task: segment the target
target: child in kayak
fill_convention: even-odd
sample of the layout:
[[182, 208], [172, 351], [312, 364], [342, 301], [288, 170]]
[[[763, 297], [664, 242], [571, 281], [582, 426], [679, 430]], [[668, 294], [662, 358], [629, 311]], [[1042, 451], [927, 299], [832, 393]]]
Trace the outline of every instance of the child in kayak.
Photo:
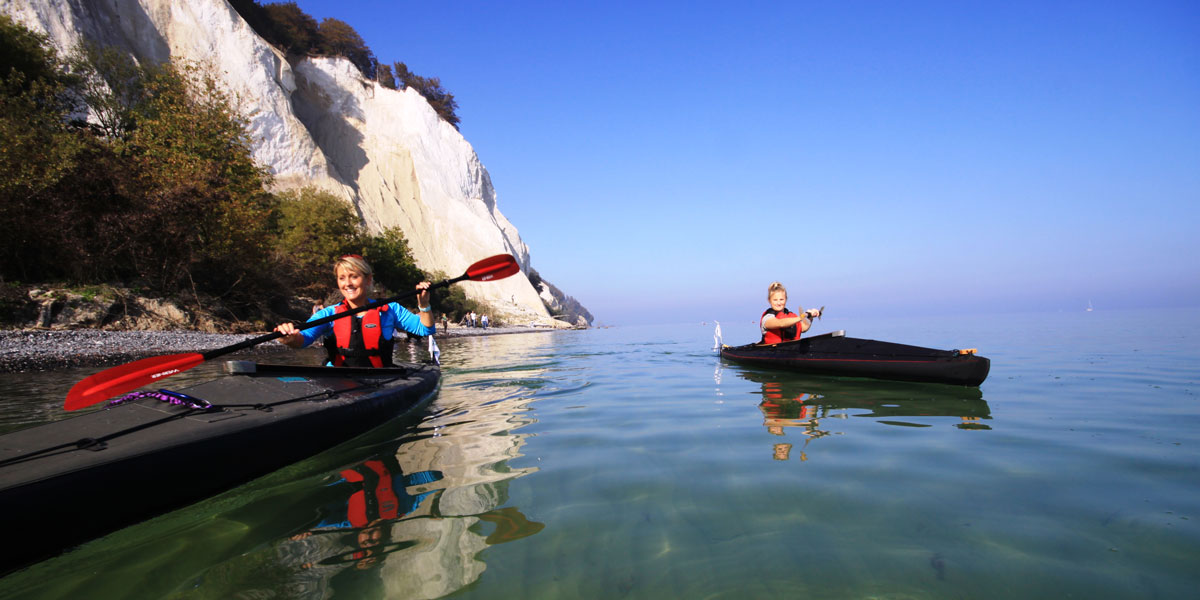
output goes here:
[[[329, 335], [334, 342], [326, 345], [332, 366], [373, 367], [392, 366], [392, 352], [395, 332], [400, 331], [420, 336], [434, 335], [435, 327], [430, 307], [429, 281], [422, 281], [416, 285], [418, 314], [413, 313], [394, 302], [360, 313], [301, 331], [294, 323], [284, 323], [274, 329], [282, 335], [279, 342], [294, 348], [306, 347], [318, 338]], [[373, 286], [373, 269], [360, 255], [344, 255], [336, 261], [334, 268], [338, 288], [344, 299], [336, 305], [318, 310], [310, 317], [310, 321], [362, 306], [370, 303], [369, 293]]]
[[786, 307], [788, 297], [786, 288], [779, 282], [772, 282], [768, 288], [768, 299], [770, 306], [762, 315], [760, 319], [760, 329], [762, 333], [760, 344], [772, 344], [800, 339], [802, 333], [808, 330], [811, 326], [811, 319], [820, 316], [820, 309], [802, 310], [799, 315], [790, 312]]

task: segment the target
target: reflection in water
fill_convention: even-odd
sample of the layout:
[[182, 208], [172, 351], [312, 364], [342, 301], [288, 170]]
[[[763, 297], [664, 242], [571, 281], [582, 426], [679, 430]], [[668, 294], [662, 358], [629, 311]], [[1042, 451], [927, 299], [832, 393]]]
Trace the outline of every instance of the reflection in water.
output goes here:
[[486, 547], [531, 536], [543, 528], [542, 524], [529, 521], [516, 507], [507, 507], [509, 482], [537, 469], [510, 467], [509, 462], [519, 457], [526, 436], [514, 432], [534, 421], [526, 416], [534, 394], [545, 385], [543, 365], [548, 362], [538, 341], [546, 338], [534, 334], [449, 340], [442, 349], [446, 383], [434, 408], [438, 411], [421, 425], [425, 432], [399, 447], [396, 460], [410, 472], [437, 470], [442, 475], [437, 492], [431, 498], [428, 517], [394, 523], [393, 538], [418, 541], [414, 547], [385, 558], [379, 572], [386, 597], [441, 597], [476, 581], [487, 566], [480, 556]]
[[[777, 382], [763, 382], [762, 394], [764, 400], [758, 405], [764, 416], [764, 425], [769, 433], [776, 436], [785, 436], [785, 427], [794, 427], [806, 437], [799, 456], [802, 461], [807, 461], [807, 454], [802, 450], [814, 439], [830, 435], [830, 431], [820, 429], [820, 418], [828, 417], [828, 408], [822, 411], [820, 406], [814, 404], [815, 397], [807, 393], [801, 393], [794, 397], [785, 397], [783, 387]], [[793, 445], [786, 442], [774, 443], [773, 459], [778, 460], [789, 460]]]
[[[406, 442], [386, 453], [337, 471], [338, 478], [307, 499], [310, 505], [323, 501], [306, 531], [277, 539], [259, 551], [217, 567], [206, 575], [245, 581], [270, 580], [272, 587], [286, 589], [289, 596], [370, 598], [393, 597], [440, 597], [474, 581], [484, 568], [475, 558], [487, 546], [518, 540], [541, 531], [544, 525], [529, 521], [516, 507], [492, 508], [477, 513], [463, 514], [447, 509], [445, 498], [456, 482], [437, 469], [406, 471], [402, 464], [415, 464], [423, 453], [411, 451], [413, 447], [442, 436], [431, 436]], [[504, 496], [488, 490], [484, 504], [494, 504]], [[242, 565], [253, 565], [255, 572], [238, 572]]]
[[[289, 589], [311, 593], [321, 591], [323, 596], [326, 581], [332, 583], [342, 570], [349, 569], [362, 573], [373, 572], [385, 555], [417, 545], [413, 540], [394, 540], [393, 522], [412, 517], [434, 490], [420, 490], [442, 478], [436, 470], [405, 474], [393, 454], [386, 454], [339, 471], [342, 478], [329, 485], [339, 489], [339, 498], [319, 509], [320, 520], [309, 530], [276, 543], [274, 550], [280, 564], [293, 567], [298, 576]], [[355, 583], [365, 584], [378, 579], [378, 574], [354, 576]]]
[[[509, 481], [537, 469], [509, 467], [509, 461], [520, 456], [525, 437], [513, 431], [533, 421], [524, 417], [533, 392], [544, 384], [542, 369], [530, 366], [543, 361], [524, 356], [535, 336], [504, 336], [512, 339], [479, 338], [443, 344], [444, 384], [438, 399], [417, 429], [392, 443], [371, 458], [326, 474], [322, 488], [305, 499], [310, 520], [252, 553], [210, 569], [204, 579], [228, 579], [258, 585], [287, 590], [287, 597], [432, 598], [448, 595], [476, 581], [486, 568], [482, 553], [490, 546], [522, 539], [540, 532], [545, 525], [529, 520], [517, 507], [507, 506]], [[496, 369], [496, 356], [512, 356], [514, 366]], [[471, 369], [471, 362], [478, 356], [488, 357], [488, 368]]]
[[[983, 421], [991, 419], [990, 410], [979, 389], [946, 385], [812, 377], [777, 371], [740, 368], [735, 371], [740, 378], [760, 384], [762, 400], [759, 405], [767, 432], [774, 436], [784, 437], [790, 430], [805, 437], [798, 457], [804, 462], [809, 458], [804, 451], [813, 440], [830, 435], [843, 435], [841, 431], [831, 431], [821, 423], [829, 418], [875, 418], [880, 424], [909, 427], [930, 427], [928, 417], [958, 417], [955, 427], [967, 430], [990, 430]], [[792, 457], [793, 443], [778, 441], [773, 444], [773, 459], [788, 460]], [[719, 388], [722, 368], [718, 366], [714, 378]]]

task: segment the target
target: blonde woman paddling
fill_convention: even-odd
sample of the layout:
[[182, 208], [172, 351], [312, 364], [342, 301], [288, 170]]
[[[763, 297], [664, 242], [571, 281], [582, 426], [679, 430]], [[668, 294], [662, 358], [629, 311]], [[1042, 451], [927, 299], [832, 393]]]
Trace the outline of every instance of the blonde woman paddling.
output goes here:
[[[391, 367], [395, 332], [401, 331], [420, 336], [434, 335], [435, 327], [430, 307], [429, 282], [423, 280], [414, 287], [421, 292], [417, 296], [418, 313], [414, 314], [397, 303], [393, 302], [347, 317], [302, 330], [292, 323], [284, 323], [274, 329], [282, 335], [279, 342], [294, 348], [304, 348], [320, 337], [330, 335], [335, 343], [327, 344], [329, 363], [334, 366], [367, 367]], [[334, 271], [343, 300], [336, 305], [319, 310], [310, 317], [311, 321], [363, 306], [371, 302], [369, 295], [373, 285], [373, 272], [369, 264], [358, 255], [344, 255], [335, 262]]]

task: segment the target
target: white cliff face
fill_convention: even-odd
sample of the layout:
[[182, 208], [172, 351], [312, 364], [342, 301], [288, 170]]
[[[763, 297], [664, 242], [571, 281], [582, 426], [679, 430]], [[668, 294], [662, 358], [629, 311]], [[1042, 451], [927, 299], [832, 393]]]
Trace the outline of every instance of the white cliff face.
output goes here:
[[[423, 97], [413, 90], [395, 91], [364, 80], [355, 67], [343, 59], [310, 58], [295, 64], [296, 91], [292, 95], [293, 106], [319, 148], [328, 156], [333, 179], [348, 182], [361, 215], [371, 230], [401, 227], [420, 266], [428, 271], [440, 271], [450, 276], [460, 275], [473, 262], [495, 254], [512, 253], [525, 268], [529, 266], [529, 252], [515, 228], [499, 211], [489, 176], [470, 145], [453, 126], [440, 119]], [[523, 275], [496, 282], [466, 284], [470, 296], [487, 301], [508, 319], [545, 321], [549, 317], [535, 289]]]
[[[255, 159], [270, 168], [280, 190], [314, 184], [352, 202], [371, 231], [397, 226], [404, 232], [419, 267], [458, 277], [475, 261], [500, 253], [513, 254], [527, 271], [530, 253], [513, 225], [499, 212], [490, 178], [469, 143], [413, 90], [394, 91], [365, 80], [346, 59], [307, 58], [290, 65], [283, 55], [263, 41], [224, 0], [0, 0], [0, 11], [31, 28], [48, 34], [59, 49], [66, 52], [84, 39], [128, 49], [138, 61], [153, 63], [169, 59], [210, 64], [247, 114]], [[501, 281], [484, 283], [463, 282], [469, 297], [489, 303], [507, 323], [550, 322], [550, 316], [527, 277], [519, 274]]]
[[548, 286], [544, 282], [535, 287], [539, 292], [539, 296], [545, 306], [553, 313], [557, 313], [563, 309], [558, 299], [553, 294]]

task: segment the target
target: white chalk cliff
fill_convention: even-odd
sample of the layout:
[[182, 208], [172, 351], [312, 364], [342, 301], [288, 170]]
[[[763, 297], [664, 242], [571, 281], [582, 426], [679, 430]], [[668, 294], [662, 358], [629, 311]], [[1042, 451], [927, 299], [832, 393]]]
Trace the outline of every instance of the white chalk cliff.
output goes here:
[[[47, 33], [59, 51], [67, 51], [85, 39], [126, 49], [140, 62], [155, 63], [170, 59], [207, 63], [240, 102], [240, 108], [249, 118], [255, 158], [272, 171], [279, 189], [315, 184], [352, 202], [371, 232], [397, 226], [403, 230], [419, 267], [457, 277], [472, 263], [491, 254], [511, 253], [528, 272], [529, 252], [515, 228], [500, 212], [490, 178], [471, 146], [455, 128], [439, 118], [423, 97], [413, 90], [393, 91], [366, 79], [346, 59], [316, 58], [289, 59], [259, 37], [224, 0], [0, 0], [0, 11], [32, 29]], [[464, 283], [468, 296], [489, 303], [507, 322], [552, 322], [539, 294], [524, 275], [518, 275], [498, 282]]]

